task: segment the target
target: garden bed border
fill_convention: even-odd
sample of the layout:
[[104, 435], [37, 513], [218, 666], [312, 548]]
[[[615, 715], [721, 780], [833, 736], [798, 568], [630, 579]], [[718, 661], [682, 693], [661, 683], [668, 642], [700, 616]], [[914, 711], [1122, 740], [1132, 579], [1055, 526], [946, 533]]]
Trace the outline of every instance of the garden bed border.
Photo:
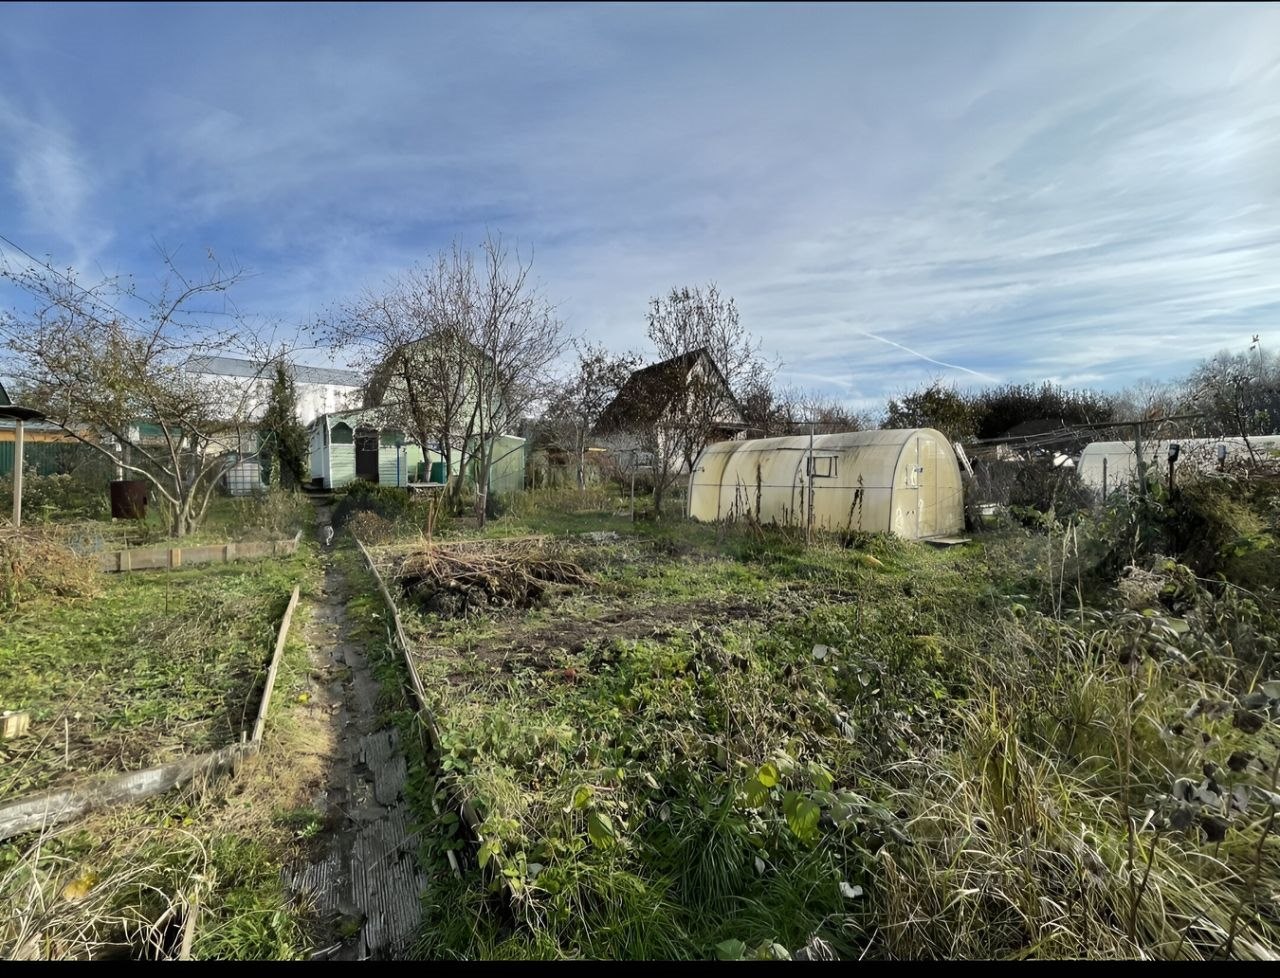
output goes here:
[[288, 556], [297, 553], [303, 530], [299, 530], [291, 539], [235, 542], [189, 547], [167, 547], [128, 549], [100, 554], [97, 559], [100, 572], [117, 573], [138, 570], [172, 570], [187, 566], [280, 556]]
[[273, 689], [291, 621], [300, 596], [300, 585], [295, 585], [280, 625], [252, 737], [243, 732], [241, 742], [193, 757], [185, 757], [159, 766], [126, 773], [108, 779], [51, 790], [20, 798], [0, 805], [0, 841], [30, 831], [68, 822], [110, 805], [138, 801], [166, 792], [202, 776], [212, 777], [227, 771], [234, 772], [242, 759], [258, 752]]
[[[377, 585], [392, 622], [392, 643], [399, 652], [410, 677], [413, 699], [420, 714], [424, 717], [429, 745], [432, 751], [438, 754], [441, 748], [441, 739], [437, 720], [427, 701], [425, 690], [415, 665], [409, 643], [404, 631], [398, 608], [369, 551], [361, 541], [352, 534], [354, 539]], [[478, 844], [484, 840], [479, 830], [480, 821], [471, 803], [464, 798], [460, 805], [460, 812], [467, 829]], [[461, 868], [453, 850], [445, 850], [451, 869], [457, 875], [461, 875]], [[439, 805], [433, 800], [432, 805], [436, 815], [440, 814]]]

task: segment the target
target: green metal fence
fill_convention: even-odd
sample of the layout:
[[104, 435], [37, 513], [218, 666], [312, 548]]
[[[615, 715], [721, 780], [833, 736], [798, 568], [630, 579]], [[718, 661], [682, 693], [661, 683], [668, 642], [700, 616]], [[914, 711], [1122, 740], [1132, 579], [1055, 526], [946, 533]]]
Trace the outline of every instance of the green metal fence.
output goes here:
[[[28, 470], [34, 469], [39, 476], [68, 473], [87, 478], [102, 478], [108, 480], [114, 478], [114, 466], [98, 452], [83, 444], [67, 442], [43, 442], [27, 441], [24, 445], [24, 463]], [[13, 441], [0, 441], [0, 478], [11, 477], [14, 465], [15, 445]]]

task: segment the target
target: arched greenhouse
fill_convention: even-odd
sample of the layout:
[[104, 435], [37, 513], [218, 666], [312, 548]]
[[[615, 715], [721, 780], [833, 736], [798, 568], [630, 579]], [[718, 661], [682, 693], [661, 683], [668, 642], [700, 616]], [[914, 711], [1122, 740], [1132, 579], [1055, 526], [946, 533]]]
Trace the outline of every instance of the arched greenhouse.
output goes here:
[[811, 509], [815, 529], [889, 532], [912, 540], [958, 534], [964, 527], [963, 496], [959, 467], [954, 450], [940, 431], [924, 428], [866, 431], [719, 442], [707, 446], [697, 460], [690, 478], [688, 515], [703, 521], [736, 520], [749, 515], [760, 522], [805, 526]]

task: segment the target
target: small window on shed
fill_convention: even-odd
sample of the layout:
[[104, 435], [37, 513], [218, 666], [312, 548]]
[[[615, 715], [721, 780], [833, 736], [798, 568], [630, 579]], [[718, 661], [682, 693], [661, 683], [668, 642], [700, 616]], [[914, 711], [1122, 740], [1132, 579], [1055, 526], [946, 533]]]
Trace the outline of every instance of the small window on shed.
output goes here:
[[404, 441], [403, 433], [395, 430], [382, 430], [380, 438], [380, 442], [383, 447], [389, 447], [393, 448]]
[[345, 423], [339, 422], [331, 428], [331, 444], [354, 444], [354, 433], [352, 428]]
[[833, 456], [811, 456], [808, 461], [808, 470], [811, 478], [834, 478], [837, 473], [837, 458]]

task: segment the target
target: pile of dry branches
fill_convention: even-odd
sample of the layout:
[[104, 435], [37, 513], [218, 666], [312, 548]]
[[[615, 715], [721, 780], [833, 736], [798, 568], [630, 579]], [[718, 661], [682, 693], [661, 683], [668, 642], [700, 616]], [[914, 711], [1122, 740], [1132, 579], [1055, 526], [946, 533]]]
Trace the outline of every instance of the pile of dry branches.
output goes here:
[[549, 550], [544, 540], [536, 538], [516, 541], [488, 541], [434, 545], [404, 558], [395, 575], [403, 591], [421, 601], [428, 612], [450, 616], [490, 605], [526, 607], [538, 599], [549, 584], [582, 585], [590, 582], [589, 576], [578, 564]]
[[80, 555], [44, 532], [28, 529], [19, 534], [7, 529], [0, 534], [0, 609], [15, 607], [25, 599], [40, 593], [50, 593], [65, 597], [92, 597], [100, 590], [99, 573], [93, 558]]

